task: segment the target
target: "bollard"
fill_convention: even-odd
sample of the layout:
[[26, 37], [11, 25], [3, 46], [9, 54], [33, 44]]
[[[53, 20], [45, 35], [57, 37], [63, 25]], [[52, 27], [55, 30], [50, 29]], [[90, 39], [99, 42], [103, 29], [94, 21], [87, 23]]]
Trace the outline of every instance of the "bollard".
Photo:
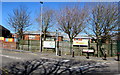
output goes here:
[[105, 51], [105, 54], [103, 60], [108, 60], [106, 59], [107, 55], [107, 51]]
[[103, 60], [107, 60], [106, 57], [106, 53], [103, 59]]
[[59, 56], [61, 56], [61, 50], [59, 48]]
[[74, 50], [72, 53], [72, 57], [74, 57]]
[[89, 52], [87, 52], [87, 57], [85, 58], [89, 59]]
[[118, 59], [117, 59], [119, 62], [119, 53], [118, 55]]
[[119, 61], [119, 53], [117, 53], [117, 61]]

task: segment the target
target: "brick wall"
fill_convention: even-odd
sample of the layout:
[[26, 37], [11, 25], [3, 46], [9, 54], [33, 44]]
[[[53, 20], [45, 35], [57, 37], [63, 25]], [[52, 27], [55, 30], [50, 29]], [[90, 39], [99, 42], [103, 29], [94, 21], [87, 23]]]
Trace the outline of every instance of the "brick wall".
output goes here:
[[[25, 35], [24, 36], [24, 40], [28, 40], [28, 39], [29, 38], [29, 41], [30, 40], [40, 40], [40, 35], [38, 34], [34, 35], [31, 35], [32, 37], [33, 36], [33, 38], [30, 38], [28, 37], [30, 36], [30, 34], [29, 36], [28, 34], [27, 34]], [[58, 41], [63, 41], [63, 37], [61, 36], [59, 36], [58, 39]], [[55, 36], [54, 35], [54, 37], [55, 37]]]
[[58, 41], [63, 41], [63, 37], [61, 36], [59, 36], [58, 39]]
[[0, 41], [0, 48], [9, 49], [16, 49], [16, 42], [8, 42]]

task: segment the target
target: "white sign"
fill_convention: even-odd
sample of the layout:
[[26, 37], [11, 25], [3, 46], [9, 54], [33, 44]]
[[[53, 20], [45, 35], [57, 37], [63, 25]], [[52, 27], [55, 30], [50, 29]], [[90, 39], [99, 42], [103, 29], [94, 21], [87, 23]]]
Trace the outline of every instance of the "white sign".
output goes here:
[[35, 39], [35, 36], [33, 35], [29, 35], [29, 39]]
[[46, 48], [55, 48], [55, 41], [44, 41], [43, 43], [43, 47]]
[[80, 41], [76, 40], [78, 41], [73, 41], [73, 45], [79, 45], [88, 46], [88, 40], [84, 40]]
[[83, 49], [83, 52], [94, 52], [94, 50], [92, 49]]

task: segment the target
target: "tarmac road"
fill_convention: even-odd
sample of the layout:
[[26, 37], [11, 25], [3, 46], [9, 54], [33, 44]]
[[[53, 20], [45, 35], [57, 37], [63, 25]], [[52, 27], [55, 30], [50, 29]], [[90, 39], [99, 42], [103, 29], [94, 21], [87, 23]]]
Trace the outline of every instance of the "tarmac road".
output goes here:
[[[113, 58], [106, 58], [109, 59], [105, 61], [103, 60], [100, 59], [102, 58], [90, 57], [92, 59], [87, 59], [83, 56], [75, 56], [75, 58], [71, 58], [71, 56], [56, 56], [55, 54], [43, 53], [39, 53], [25, 52], [16, 51], [4, 50], [0, 49], [0, 67], [7, 64], [7, 65], [12, 62], [26, 61], [27, 60], [38, 59], [42, 58], [49, 59], [56, 59], [61, 58], [72, 59], [84, 61], [85, 60], [89, 60], [87, 61], [91, 60], [90, 61], [92, 60], [98, 62], [103, 62], [101, 63], [108, 65], [106, 66], [110, 66], [106, 69], [110, 71], [107, 72], [111, 71], [114, 72], [118, 72], [119, 71], [120, 73], [120, 67], [119, 69], [120, 65], [120, 62], [115, 61]], [[99, 72], [101, 72], [106, 71], [104, 69], [100, 69]]]
[[18, 52], [5, 50], [0, 50], [0, 66], [5, 65], [12, 62], [23, 61], [35, 59], [39, 59], [39, 56], [32, 53], [26, 52]]

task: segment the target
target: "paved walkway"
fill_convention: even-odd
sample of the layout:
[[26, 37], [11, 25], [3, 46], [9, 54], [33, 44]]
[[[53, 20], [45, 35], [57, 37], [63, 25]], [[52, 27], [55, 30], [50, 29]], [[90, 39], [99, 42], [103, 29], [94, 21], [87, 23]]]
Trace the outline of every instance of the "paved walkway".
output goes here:
[[63, 55], [59, 56], [54, 53], [46, 53], [36, 52], [32, 54], [43, 56], [45, 57], [56, 58], [61, 58], [72, 59], [83, 60], [87, 60], [100, 61], [117, 61], [114, 59], [117, 59], [117, 57], [107, 57], [107, 60], [103, 60], [102, 58], [104, 57], [99, 57], [89, 56], [89, 59], [86, 58], [86, 56], [76, 56], [72, 57], [72, 55]]
[[[34, 52], [34, 53], [30, 51], [18, 50], [7, 50], [9, 51], [22, 52], [29, 53], [35, 55], [37, 55], [41, 57], [45, 57], [48, 58], [46, 57], [51, 58], [61, 58], [72, 59], [83, 60], [87, 60], [100, 61], [116, 61], [117, 57], [118, 56], [112, 57], [107, 57], [107, 60], [103, 60], [102, 58], [104, 57], [101, 57], [89, 56], [89, 59], [86, 58], [86, 56], [76, 56], [72, 57], [72, 55], [63, 55], [59, 56], [55, 54], [57, 53], [53, 53], [39, 52]], [[3, 49], [6, 50], [8, 49]]]

